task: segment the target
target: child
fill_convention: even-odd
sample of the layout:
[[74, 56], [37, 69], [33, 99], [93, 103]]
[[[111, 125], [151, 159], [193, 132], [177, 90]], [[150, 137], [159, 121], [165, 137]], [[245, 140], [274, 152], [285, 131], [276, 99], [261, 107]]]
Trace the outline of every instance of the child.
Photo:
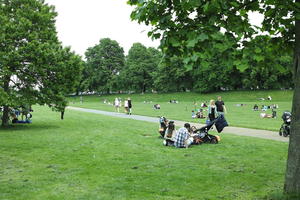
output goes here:
[[165, 132], [164, 138], [165, 138], [164, 142], [162, 143], [166, 146], [173, 146], [174, 144], [174, 140], [176, 135], [175, 124], [174, 126], [174, 121], [170, 121], [168, 124], [168, 126]]
[[196, 115], [193, 109], [192, 112], [192, 118], [195, 119], [196, 117]]

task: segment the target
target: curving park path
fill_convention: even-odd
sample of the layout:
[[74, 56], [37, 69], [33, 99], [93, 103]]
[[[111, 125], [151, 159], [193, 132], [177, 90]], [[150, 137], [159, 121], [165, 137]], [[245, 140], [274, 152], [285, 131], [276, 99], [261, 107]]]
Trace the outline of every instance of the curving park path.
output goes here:
[[[222, 133], [226, 133], [231, 134], [242, 136], [246, 136], [259, 138], [273, 140], [285, 142], [289, 142], [289, 137], [283, 137], [278, 135], [278, 132], [265, 130], [252, 129], [248, 128], [233, 127], [229, 126], [230, 127], [225, 127]], [[137, 115], [127, 115], [123, 113], [111, 112], [92, 109], [81, 108], [77, 107], [68, 106], [67, 109], [79, 111], [104, 115], [115, 117], [124, 118], [143, 121], [155, 123], [159, 124], [158, 123], [158, 119], [157, 117], [153, 117]], [[177, 120], [173, 120], [177, 126], [183, 126], [185, 122]], [[204, 126], [204, 124], [194, 123], [189, 123], [193, 126], [200, 127]]]

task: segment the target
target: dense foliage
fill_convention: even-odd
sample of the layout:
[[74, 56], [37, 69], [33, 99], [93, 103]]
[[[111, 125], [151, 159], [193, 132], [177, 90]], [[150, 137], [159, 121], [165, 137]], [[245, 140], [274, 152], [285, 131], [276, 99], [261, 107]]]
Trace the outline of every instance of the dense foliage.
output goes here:
[[64, 95], [72, 91], [77, 84], [80, 77], [81, 71], [82, 61], [80, 57], [71, 52], [69, 48], [63, 48], [57, 38], [57, 33], [55, 29], [55, 19], [56, 14], [53, 8], [38, 0], [18, 0], [12, 1], [0, 0], [0, 19], [1, 23], [0, 30], [0, 106], [3, 106], [3, 110], [2, 125], [8, 125], [8, 117], [9, 107], [17, 107], [23, 105], [30, 105], [38, 103], [42, 105], [46, 104], [52, 107], [56, 110], [62, 110], [67, 104]]
[[[134, 43], [125, 58], [124, 55], [118, 43], [107, 38], [100, 40], [100, 44], [88, 49], [86, 53], [87, 60], [85, 69], [83, 72], [80, 91], [93, 91], [105, 93], [122, 91], [147, 92], [155, 91], [162, 92], [173, 92], [190, 90], [197, 92], [211, 92], [223, 90], [252, 89], [271, 89], [292, 88], [292, 52], [280, 48], [274, 49], [272, 46], [273, 39], [268, 36], [258, 36], [249, 41], [244, 41], [243, 48], [235, 49], [229, 48], [224, 49], [214, 43], [204, 51], [196, 54], [202, 58], [200, 63], [190, 66], [186, 65], [187, 60], [179, 56], [175, 55], [168, 57], [159, 50], [152, 47], [148, 48], [139, 43]], [[108, 45], [102, 45], [103, 41], [109, 41], [114, 43], [115, 47]], [[223, 33], [218, 33], [219, 43], [222, 42]], [[109, 49], [109, 54], [103, 49]]]

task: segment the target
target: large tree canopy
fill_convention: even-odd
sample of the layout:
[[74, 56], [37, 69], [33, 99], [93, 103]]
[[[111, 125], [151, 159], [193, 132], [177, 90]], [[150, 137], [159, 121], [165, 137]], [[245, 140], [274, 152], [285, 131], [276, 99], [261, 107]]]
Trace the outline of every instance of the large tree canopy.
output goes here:
[[86, 60], [87, 66], [87, 74], [89, 74], [90, 84], [90, 90], [98, 91], [110, 93], [111, 90], [116, 81], [118, 75], [120, 71], [124, 66], [125, 59], [124, 52], [123, 48], [119, 46], [118, 42], [109, 38], [105, 38], [100, 40], [99, 44], [98, 44], [93, 47], [88, 48], [85, 54], [87, 61]]
[[128, 91], [128, 89], [142, 92], [147, 92], [145, 91], [153, 87], [153, 74], [157, 67], [161, 59], [161, 53], [157, 49], [151, 48], [147, 48], [140, 43], [134, 43], [130, 49], [126, 58], [126, 64], [124, 70], [121, 71], [121, 75], [120, 79], [122, 83], [125, 87], [123, 89]]
[[[231, 49], [243, 48], [244, 44], [260, 31], [265, 31], [274, 38], [269, 42], [273, 44], [271, 48], [288, 51], [294, 49], [295, 54], [294, 63], [294, 77], [295, 86], [292, 112], [293, 114], [286, 175], [285, 188], [285, 192], [289, 194], [300, 194], [300, 120], [300, 19], [300, 0], [291, 1], [275, 0], [259, 0], [255, 1], [249, 0], [188, 0], [184, 1], [178, 0], [127, 0], [130, 5], [135, 6], [135, 10], [131, 13], [131, 18], [140, 22], [153, 26], [153, 30], [148, 33], [149, 36], [161, 39], [161, 47], [166, 56], [170, 57], [174, 55], [177, 55], [183, 58], [187, 68], [190, 69], [196, 65], [200, 65], [203, 60], [213, 57], [210, 55], [204, 55], [212, 46], [221, 50], [227, 51]], [[258, 12], [264, 15], [264, 18], [261, 30], [249, 22], [249, 12]], [[245, 70], [245, 66], [238, 61], [233, 64], [239, 69]], [[227, 42], [225, 44], [216, 38], [220, 31], [224, 33], [222, 40]], [[257, 61], [261, 60], [257, 54]], [[227, 58], [232, 58], [229, 53]], [[260, 51], [258, 46], [256, 52]]]
[[42, 105], [46, 104], [57, 110], [63, 109], [66, 105], [65, 94], [72, 91], [76, 85], [81, 73], [81, 68], [82, 62], [80, 57], [71, 52], [69, 48], [63, 48], [57, 38], [57, 34], [55, 28], [55, 19], [56, 13], [53, 7], [46, 5], [43, 1], [35, 0], [0, 0], [0, 80], [0, 106], [4, 106], [4, 111], [2, 119], [2, 125], [8, 125], [8, 115], [9, 107], [19, 106], [27, 104], [33, 105], [37, 103]]

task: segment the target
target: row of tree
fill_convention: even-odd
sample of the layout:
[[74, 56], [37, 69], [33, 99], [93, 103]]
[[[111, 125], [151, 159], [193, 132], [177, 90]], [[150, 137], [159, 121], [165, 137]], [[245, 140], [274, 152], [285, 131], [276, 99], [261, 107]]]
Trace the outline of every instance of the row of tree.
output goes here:
[[258, 36], [250, 41], [244, 41], [242, 48], [234, 48], [230, 42], [226, 41], [223, 33], [218, 33], [211, 45], [204, 50], [197, 52], [194, 59], [202, 58], [198, 64], [190, 67], [186, 67], [186, 60], [176, 55], [164, 57], [161, 51], [152, 47], [148, 48], [140, 43], [135, 42], [125, 57], [123, 48], [115, 41], [108, 38], [101, 39], [99, 43], [93, 47], [88, 48], [85, 54], [86, 58], [86, 63], [81, 82], [78, 92], [93, 91], [104, 93], [108, 93], [122, 91], [147, 92], [151, 91], [166, 92], [173, 92], [191, 90], [198, 92], [210, 92], [222, 90], [251, 89], [271, 89], [288, 88], [292, 87], [292, 74], [291, 70], [292, 62], [292, 52], [271, 48], [271, 40], [273, 39], [268, 36]]

